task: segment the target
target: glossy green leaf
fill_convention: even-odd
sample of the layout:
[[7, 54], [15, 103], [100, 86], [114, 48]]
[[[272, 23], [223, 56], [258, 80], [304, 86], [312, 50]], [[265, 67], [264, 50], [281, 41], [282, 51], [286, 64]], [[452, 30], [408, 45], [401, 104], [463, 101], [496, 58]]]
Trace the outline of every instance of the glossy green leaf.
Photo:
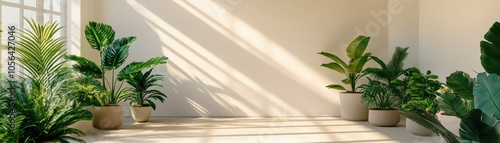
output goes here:
[[113, 30], [111, 26], [103, 23], [99, 23], [91, 21], [86, 25], [85, 30], [85, 35], [87, 40], [91, 47], [91, 48], [95, 49], [99, 51], [102, 51], [107, 48], [113, 43], [115, 35], [115, 31]]
[[488, 32], [484, 35], [485, 41], [481, 41], [480, 43], [481, 51], [481, 63], [486, 72], [491, 73], [496, 73], [498, 76], [500, 73], [500, 55], [500, 43], [500, 24], [499, 22], [495, 22], [490, 28]]
[[347, 56], [351, 59], [357, 59], [361, 57], [364, 53], [366, 48], [367, 48], [370, 38], [370, 37], [363, 36], [359, 36], [349, 44], [346, 50], [347, 52]]
[[342, 90], [346, 90], [342, 85], [336, 84], [330, 84], [332, 85], [327, 85], [326, 87], [331, 89]]
[[465, 101], [461, 98], [452, 93], [445, 93], [440, 96], [441, 98], [438, 99], [440, 108], [446, 113], [452, 115], [452, 116], [456, 116], [460, 118], [462, 118], [466, 117], [468, 113], [471, 109], [470, 110], [469, 106], [466, 106]]
[[112, 45], [108, 48], [104, 50], [102, 57], [102, 65], [105, 70], [117, 69], [119, 67], [125, 62], [129, 54], [129, 48], [132, 43], [136, 40], [136, 37], [124, 37], [126, 38], [121, 38], [114, 41]]
[[500, 119], [500, 85], [500, 76], [499, 76], [495, 74], [479, 73], [477, 77], [477, 83], [475, 87], [474, 88], [474, 96], [475, 108], [479, 109], [483, 112], [494, 117], [498, 119]]
[[474, 79], [471, 78], [468, 74], [463, 72], [464, 71], [456, 71], [453, 73], [449, 75], [451, 76], [446, 77], [446, 85], [452, 90], [454, 94], [467, 100], [472, 100], [474, 99], [473, 92], [474, 85], [476, 84]]
[[327, 67], [325, 68], [331, 69], [338, 72], [343, 74], [343, 73], [347, 72], [346, 71], [342, 66], [337, 63], [332, 62], [330, 63], [320, 65], [323, 67]]
[[500, 140], [499, 136], [494, 128], [489, 126], [481, 121], [482, 116], [486, 116], [488, 115], [482, 113], [480, 109], [474, 109], [469, 112], [469, 113], [467, 118], [462, 118], [462, 120], [460, 124], [460, 128], [459, 133], [460, 133], [460, 137], [464, 140], [474, 141], [482, 143], [496, 143], [500, 142]]

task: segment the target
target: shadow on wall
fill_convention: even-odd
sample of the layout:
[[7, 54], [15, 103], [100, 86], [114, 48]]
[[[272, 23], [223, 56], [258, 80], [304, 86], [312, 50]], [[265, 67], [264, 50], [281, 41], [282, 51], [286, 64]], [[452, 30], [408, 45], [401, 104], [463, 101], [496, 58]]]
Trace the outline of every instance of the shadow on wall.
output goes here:
[[[229, 27], [220, 23], [202, 8], [196, 6], [186, 1], [165, 1], [145, 2], [127, 1], [129, 6], [141, 17], [134, 19], [132, 15], [129, 20], [140, 20], [145, 22], [134, 22], [139, 26], [148, 28], [142, 29], [136, 44], [152, 47], [162, 47], [161, 51], [154, 50], [144, 54], [148, 55], [163, 54], [169, 57], [168, 66], [160, 68], [160, 72], [167, 72], [165, 87], [168, 96], [167, 103], [158, 105], [160, 110], [153, 114], [158, 116], [327, 116], [338, 115], [338, 105], [333, 98], [333, 92], [323, 87], [331, 82], [319, 72], [321, 60], [311, 60], [311, 58], [321, 58], [316, 53], [322, 49], [301, 49], [309, 53], [290, 53], [290, 49], [282, 47], [249, 25], [238, 21]], [[242, 31], [247, 30], [250, 35], [243, 37], [237, 33]], [[307, 59], [302, 59], [301, 55], [306, 55]]]

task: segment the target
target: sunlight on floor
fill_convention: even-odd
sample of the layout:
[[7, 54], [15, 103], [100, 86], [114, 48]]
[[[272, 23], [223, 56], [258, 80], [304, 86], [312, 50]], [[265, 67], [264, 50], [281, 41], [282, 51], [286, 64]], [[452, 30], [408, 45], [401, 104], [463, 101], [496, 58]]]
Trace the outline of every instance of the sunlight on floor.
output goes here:
[[390, 143], [431, 143], [440, 141], [436, 136], [430, 137], [420, 137], [412, 135], [405, 130], [404, 126], [392, 127], [375, 127], [366, 122], [358, 122], [348, 121], [333, 117], [282, 117], [280, 118], [159, 118], [153, 119], [148, 123], [135, 123], [129, 118], [125, 118], [125, 123], [119, 130], [93, 130], [86, 136], [81, 138], [88, 142], [95, 143], [140, 143], [144, 142], [153, 143], [173, 142], [192, 143], [273, 143], [313, 142], [317, 143], [330, 142], [343, 142]]

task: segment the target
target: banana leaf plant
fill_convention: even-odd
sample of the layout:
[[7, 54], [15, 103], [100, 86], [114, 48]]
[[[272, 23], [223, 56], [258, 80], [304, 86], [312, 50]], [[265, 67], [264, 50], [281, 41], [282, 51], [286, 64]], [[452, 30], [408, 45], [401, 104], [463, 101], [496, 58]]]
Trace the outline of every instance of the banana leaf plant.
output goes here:
[[[100, 52], [100, 63], [97, 64], [83, 57], [73, 55], [67, 56], [67, 59], [77, 62], [73, 66], [74, 69], [84, 75], [92, 77], [101, 80], [105, 88], [109, 93], [109, 97], [104, 99], [104, 105], [116, 105], [121, 100], [120, 96], [124, 94], [124, 88], [123, 86], [124, 82], [119, 80], [118, 77], [129, 74], [139, 72], [157, 65], [166, 63], [167, 57], [162, 56], [158, 57], [155, 57], [143, 62], [133, 62], [126, 65], [118, 72], [118, 69], [123, 66], [129, 54], [130, 45], [136, 40], [136, 37], [132, 36], [115, 39], [115, 32], [111, 26], [103, 23], [99, 23], [91, 21], [85, 28], [85, 35], [90, 47]], [[107, 72], [111, 75], [109, 78], [105, 76]]]
[[349, 61], [343, 61], [339, 56], [327, 52], [323, 52], [317, 53], [331, 59], [333, 61], [329, 63], [325, 63], [321, 65], [321, 66], [335, 71], [346, 76], [347, 77], [340, 82], [350, 85], [350, 89], [348, 89], [343, 86], [339, 84], [335, 84], [327, 85], [326, 87], [331, 89], [342, 90], [349, 92], [357, 92], [358, 87], [357, 84], [358, 80], [365, 76], [364, 70], [364, 66], [370, 59], [371, 53], [364, 53], [367, 47], [370, 39], [370, 37], [363, 36], [359, 36], [351, 42], [348, 46], [346, 50], [347, 56], [349, 57]]
[[155, 89], [150, 89], [156, 87], [161, 87], [163, 86], [157, 82], [163, 81], [163, 75], [157, 74], [152, 74], [153, 68], [143, 73], [139, 72], [132, 73], [128, 75], [123, 75], [118, 78], [121, 80], [125, 80], [132, 88], [126, 88], [125, 95], [120, 97], [125, 101], [129, 100], [131, 106], [135, 106], [139, 107], [150, 106], [155, 110], [156, 106], [152, 99], [161, 101], [163, 103], [167, 96], [160, 91]]

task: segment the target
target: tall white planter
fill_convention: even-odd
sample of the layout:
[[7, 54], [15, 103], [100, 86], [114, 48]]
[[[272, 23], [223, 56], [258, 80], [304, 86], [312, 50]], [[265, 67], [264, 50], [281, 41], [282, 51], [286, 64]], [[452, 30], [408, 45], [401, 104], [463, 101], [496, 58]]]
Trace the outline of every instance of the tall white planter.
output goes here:
[[119, 128], [123, 123], [123, 110], [121, 105], [117, 105], [113, 106], [110, 106], [96, 107], [92, 110], [91, 111], [93, 115], [93, 121], [92, 119], [93, 125], [94, 127], [101, 130], [114, 129]]
[[343, 92], [338, 96], [340, 97], [341, 111], [341, 115], [343, 119], [355, 121], [364, 121], [368, 120], [368, 108], [366, 104], [361, 101], [361, 97], [362, 93], [353, 93]]
[[143, 107], [139, 107], [131, 106], [130, 108], [133, 119], [137, 122], [145, 122], [149, 121], [151, 115], [152, 109], [153, 108], [149, 106]]

